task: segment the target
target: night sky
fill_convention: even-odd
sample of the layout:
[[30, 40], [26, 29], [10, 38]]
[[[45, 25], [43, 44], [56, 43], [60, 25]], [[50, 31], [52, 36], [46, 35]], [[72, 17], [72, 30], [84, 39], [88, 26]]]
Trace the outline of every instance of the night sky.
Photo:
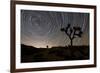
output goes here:
[[67, 35], [63, 32], [62, 33], [60, 29], [64, 27], [65, 28], [69, 22], [71, 25], [71, 27], [76, 26], [78, 26], [82, 28], [82, 32], [83, 32], [82, 36], [80, 39], [79, 37], [74, 39], [73, 41], [73, 45], [89, 45], [89, 14], [87, 13], [78, 13], [72, 12], [74, 13], [70, 12], [63, 12], [47, 11], [43, 11], [27, 10], [21, 10], [21, 44], [23, 44], [33, 46], [38, 48], [42, 47], [44, 48], [48, 45], [49, 47], [56, 46], [66, 46], [70, 45], [70, 41]]

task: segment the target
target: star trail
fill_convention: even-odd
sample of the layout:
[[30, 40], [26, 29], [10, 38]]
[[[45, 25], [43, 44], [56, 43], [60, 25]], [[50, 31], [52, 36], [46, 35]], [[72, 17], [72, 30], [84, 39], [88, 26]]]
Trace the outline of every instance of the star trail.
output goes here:
[[66, 46], [70, 45], [70, 41], [68, 37], [67, 38], [66, 34], [61, 32], [60, 30], [62, 27], [66, 27], [69, 22], [71, 25], [71, 27], [75, 26], [79, 26], [83, 29], [82, 30], [83, 33], [81, 38], [75, 38], [73, 42], [73, 45], [89, 45], [89, 13], [83, 13], [67, 12], [62, 12], [48, 11], [44, 11], [28, 10], [21, 10], [21, 44], [23, 44], [33, 46], [38, 48], [41, 47], [46, 47], [48, 45], [49, 47], [56, 46]]

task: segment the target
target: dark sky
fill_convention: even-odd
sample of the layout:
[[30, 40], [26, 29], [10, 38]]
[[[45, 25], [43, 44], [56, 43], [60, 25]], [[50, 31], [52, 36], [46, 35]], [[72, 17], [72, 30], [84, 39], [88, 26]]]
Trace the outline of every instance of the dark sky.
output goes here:
[[82, 29], [83, 33], [81, 38], [75, 38], [73, 41], [73, 45], [88, 45], [89, 43], [89, 14], [87, 13], [78, 13], [72, 12], [74, 13], [70, 12], [61, 12], [47, 11], [43, 11], [27, 10], [21, 10], [21, 43], [27, 45], [28, 45], [36, 47], [46, 47], [48, 45], [49, 47], [56, 46], [65, 46], [70, 45], [70, 41], [68, 37], [65, 33], [60, 31], [60, 30], [62, 27], [66, 27], [69, 22], [71, 25], [71, 27], [76, 26], [80, 26]]

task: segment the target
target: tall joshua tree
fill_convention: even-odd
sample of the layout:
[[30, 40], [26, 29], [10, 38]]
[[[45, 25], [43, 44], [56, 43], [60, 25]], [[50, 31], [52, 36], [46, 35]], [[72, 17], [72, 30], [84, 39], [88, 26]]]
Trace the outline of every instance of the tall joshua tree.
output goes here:
[[81, 27], [71, 27], [69, 23], [68, 26], [65, 28], [61, 28], [61, 31], [67, 33], [65, 34], [69, 37], [71, 46], [73, 46], [73, 39], [77, 37], [81, 37], [82, 33]]

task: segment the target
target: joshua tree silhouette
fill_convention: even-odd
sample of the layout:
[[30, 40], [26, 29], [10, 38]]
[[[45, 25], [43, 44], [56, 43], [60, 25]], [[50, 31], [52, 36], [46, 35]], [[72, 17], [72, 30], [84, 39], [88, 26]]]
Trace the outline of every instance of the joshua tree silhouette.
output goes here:
[[46, 47], [49, 48], [48, 44]]
[[73, 46], [73, 39], [77, 37], [81, 37], [82, 33], [81, 27], [74, 27], [72, 28], [69, 23], [68, 26], [65, 28], [61, 28], [61, 31], [67, 33], [65, 34], [69, 37], [71, 46]]

